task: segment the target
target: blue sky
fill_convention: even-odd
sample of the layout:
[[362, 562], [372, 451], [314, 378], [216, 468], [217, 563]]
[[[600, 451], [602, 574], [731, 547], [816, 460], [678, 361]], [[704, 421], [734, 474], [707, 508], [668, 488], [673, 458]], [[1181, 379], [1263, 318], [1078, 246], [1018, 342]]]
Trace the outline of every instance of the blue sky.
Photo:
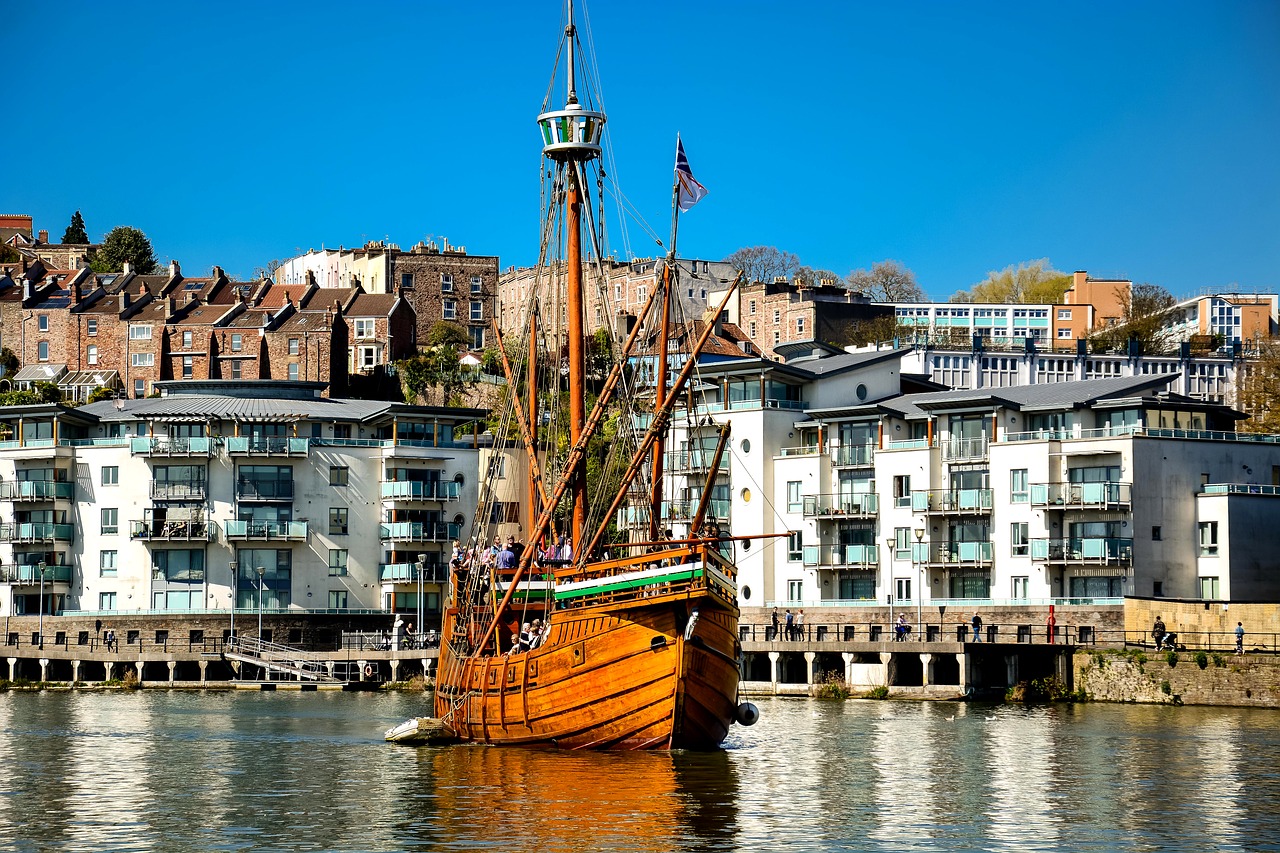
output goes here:
[[[1159, 283], [1180, 296], [1208, 287], [1280, 288], [1280, 5], [1274, 1], [1024, 3], [599, 0], [587, 4], [620, 185], [657, 232], [667, 233], [674, 139], [681, 132], [695, 174], [711, 194], [681, 220], [681, 255], [717, 259], [743, 245], [772, 244], [839, 274], [889, 257], [906, 263], [929, 293], [941, 299], [1012, 263], [1048, 256], [1057, 268]], [[94, 240], [119, 223], [143, 228], [163, 262], [176, 257], [191, 276], [218, 264], [238, 276], [301, 250], [387, 238], [404, 246], [434, 236], [519, 266], [536, 260], [540, 145], [534, 120], [547, 87], [560, 27], [560, 0], [484, 3], [24, 3], [6, 10], [11, 129], [0, 142], [5, 171], [0, 210], [29, 214], [57, 240], [78, 207]], [[609, 240], [617, 255], [651, 255], [656, 247], [631, 223], [626, 246], [615, 222]]]

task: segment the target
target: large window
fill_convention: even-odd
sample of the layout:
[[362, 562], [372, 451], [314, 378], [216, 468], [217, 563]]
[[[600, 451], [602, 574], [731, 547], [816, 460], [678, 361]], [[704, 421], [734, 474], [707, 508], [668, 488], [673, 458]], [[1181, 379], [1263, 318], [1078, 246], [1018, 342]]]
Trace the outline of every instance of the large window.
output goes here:
[[485, 328], [482, 326], [470, 326], [469, 329], [471, 350], [480, 350], [485, 348]]
[[104, 550], [100, 552], [100, 577], [113, 577], [117, 576], [118, 562], [118, 550]]
[[348, 535], [348, 507], [330, 507], [329, 514], [328, 531], [329, 535]]
[[348, 608], [348, 594], [347, 590], [330, 590], [328, 594], [328, 607], [332, 610], [341, 610]]
[[106, 486], [114, 486], [119, 484], [119, 466], [104, 466], [101, 469], [101, 485]]
[[154, 353], [144, 353], [136, 352], [131, 354], [131, 367], [150, 367], [154, 365]]
[[1029, 499], [1028, 469], [1012, 469], [1010, 473], [1010, 503], [1027, 503]]
[[236, 556], [238, 571], [236, 600], [238, 609], [257, 609], [260, 593], [262, 597], [262, 606], [266, 609], [287, 608], [291, 602], [291, 577], [292, 551], [283, 549], [243, 549], [238, 551]]
[[789, 512], [800, 512], [803, 508], [803, 503], [801, 493], [802, 481], [787, 481], [787, 500]]
[[803, 554], [803, 540], [802, 531], [789, 531], [788, 538], [788, 561], [801, 561]]
[[1199, 577], [1200, 593], [1200, 598], [1206, 600], [1215, 600], [1220, 599], [1220, 581], [1219, 577]]
[[349, 483], [349, 468], [346, 466], [330, 466], [329, 479], [330, 486], [347, 486]]
[[111, 535], [118, 534], [118, 508], [100, 508], [101, 526], [101, 533], [104, 535]]
[[330, 576], [344, 576], [348, 574], [348, 549], [329, 549], [329, 553], [328, 572]]
[[1015, 522], [1011, 524], [1011, 556], [1018, 557], [1024, 557], [1029, 556], [1029, 524], [1025, 522]]
[[358, 339], [372, 339], [375, 335], [375, 320], [371, 318], [358, 318], [354, 320], [355, 336]]
[[129, 340], [150, 340], [152, 337], [152, 325], [134, 324], [129, 325]]
[[1215, 520], [1207, 522], [1200, 522], [1198, 526], [1199, 538], [1199, 550], [1200, 556], [1218, 556], [1218, 524]]
[[113, 592], [101, 592], [99, 595], [99, 611], [114, 611], [117, 606], [117, 593]]
[[202, 583], [205, 578], [204, 550], [194, 549], [154, 550], [152, 560], [155, 579], [172, 583], [195, 584]]

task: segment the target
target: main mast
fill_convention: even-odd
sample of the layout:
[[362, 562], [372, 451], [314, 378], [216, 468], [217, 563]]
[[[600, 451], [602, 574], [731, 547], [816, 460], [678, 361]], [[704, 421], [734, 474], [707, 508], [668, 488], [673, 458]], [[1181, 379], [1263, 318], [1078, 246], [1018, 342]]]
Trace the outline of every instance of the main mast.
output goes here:
[[[566, 103], [564, 109], [539, 114], [538, 121], [544, 140], [543, 155], [555, 164], [557, 185], [565, 188], [567, 293], [566, 297], [570, 438], [570, 446], [576, 446], [586, 423], [585, 393], [585, 304], [582, 269], [582, 204], [586, 188], [583, 184], [584, 165], [600, 156], [600, 141], [606, 117], [603, 112], [586, 109], [579, 103], [575, 82], [576, 38], [572, 0], [567, 0], [568, 20], [565, 31], [567, 46], [567, 86]], [[587, 503], [585, 465], [578, 464], [572, 474], [572, 516], [570, 534], [575, 553], [581, 546], [585, 532]]]

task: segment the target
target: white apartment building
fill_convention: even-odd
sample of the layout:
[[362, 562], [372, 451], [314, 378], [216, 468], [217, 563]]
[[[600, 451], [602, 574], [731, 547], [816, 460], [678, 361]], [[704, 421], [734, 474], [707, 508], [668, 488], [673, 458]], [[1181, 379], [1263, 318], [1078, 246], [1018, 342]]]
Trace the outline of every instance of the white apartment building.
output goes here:
[[424, 612], [438, 617], [450, 546], [476, 505], [478, 453], [471, 437], [455, 438], [454, 429], [483, 415], [480, 411], [414, 406], [377, 401], [321, 398], [319, 382], [156, 382], [161, 397], [103, 402], [72, 409], [56, 404], [0, 408], [0, 615], [217, 612], [226, 610], [301, 613], [309, 611], [415, 611], [422, 590]]
[[[945, 390], [903, 368], [903, 350], [832, 355], [817, 349], [817, 356], [780, 363], [751, 359], [708, 365], [699, 378], [703, 406], [673, 427], [663, 522], [682, 534], [704, 488], [714, 489], [711, 514], [734, 534], [775, 534], [738, 551], [742, 602], [745, 606], [968, 605], [1094, 601], [1131, 595], [1251, 600], [1280, 597], [1279, 559], [1256, 531], [1280, 526], [1280, 437], [1236, 433], [1233, 426], [1242, 415], [1224, 406], [1167, 391], [1179, 374], [1155, 374], [972, 390]], [[732, 423], [731, 459], [709, 478], [715, 431], [724, 420]], [[632, 508], [619, 521], [635, 525], [645, 519]]]

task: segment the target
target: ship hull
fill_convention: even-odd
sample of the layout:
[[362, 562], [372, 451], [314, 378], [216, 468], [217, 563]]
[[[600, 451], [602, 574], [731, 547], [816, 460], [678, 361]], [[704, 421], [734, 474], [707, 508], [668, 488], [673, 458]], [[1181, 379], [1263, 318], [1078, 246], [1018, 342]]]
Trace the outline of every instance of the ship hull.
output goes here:
[[724, 741], [735, 714], [739, 675], [736, 609], [716, 597], [680, 595], [588, 606], [556, 612], [547, 642], [532, 651], [517, 654], [452, 658], [443, 648], [436, 691], [436, 712], [462, 740], [495, 744], [546, 745], [574, 749], [712, 749]]

